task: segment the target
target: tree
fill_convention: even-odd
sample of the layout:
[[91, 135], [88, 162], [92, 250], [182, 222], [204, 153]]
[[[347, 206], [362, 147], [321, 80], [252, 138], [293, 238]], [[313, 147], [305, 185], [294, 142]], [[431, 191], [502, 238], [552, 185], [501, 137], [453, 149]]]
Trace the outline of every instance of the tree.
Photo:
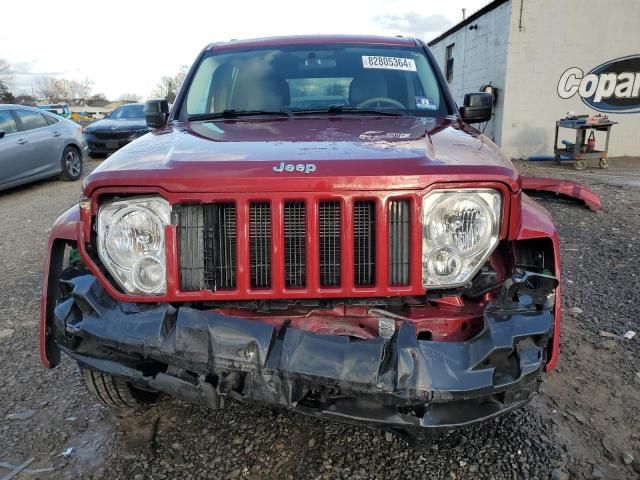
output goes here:
[[0, 59], [0, 103], [13, 103], [14, 99], [13, 95], [9, 89], [9, 83], [11, 79], [10, 73], [11, 69], [9, 64], [5, 59]]
[[91, 93], [91, 87], [93, 82], [87, 78], [81, 82], [69, 79], [60, 79], [48, 76], [45, 76], [36, 78], [35, 85], [35, 89], [36, 93], [40, 98], [49, 103], [56, 102], [64, 102], [79, 105], [85, 105]]
[[14, 103], [15, 99], [14, 96], [9, 89], [8, 85], [4, 82], [6, 81], [0, 79], [0, 103]]
[[0, 80], [6, 80], [8, 76], [9, 77], [11, 69], [10, 65], [9, 64], [6, 60], [0, 58]]
[[109, 103], [109, 101], [105, 95], [101, 93], [98, 93], [91, 96], [87, 99], [87, 104], [90, 106], [99, 107], [103, 107]]
[[177, 94], [177, 89], [174, 77], [163, 76], [158, 83], [152, 93], [152, 96], [166, 99], [169, 103], [173, 103]]
[[137, 103], [141, 101], [142, 100], [142, 96], [138, 94], [132, 93], [123, 93], [119, 98], [120, 101], [128, 102], [133, 103]]
[[182, 65], [179, 69], [178, 73], [176, 75], [176, 80], [179, 84], [178, 87], [180, 87], [184, 81], [185, 78], [189, 70], [189, 65]]
[[78, 83], [77, 95], [77, 99], [80, 103], [80, 105], [85, 105], [92, 91], [92, 87], [94, 82], [87, 77], [82, 81]]
[[170, 103], [174, 102], [180, 87], [185, 79], [189, 67], [186, 65], [182, 65], [179, 70], [178, 73], [173, 76], [163, 76], [152, 92], [152, 96], [166, 99]]
[[47, 76], [42, 76], [35, 79], [35, 92], [37, 96], [46, 102], [52, 103], [53, 102], [59, 102], [65, 94], [64, 86], [60, 81], [53, 77]]
[[30, 95], [16, 95], [13, 103], [22, 105], [35, 106], [36, 104], [36, 98]]

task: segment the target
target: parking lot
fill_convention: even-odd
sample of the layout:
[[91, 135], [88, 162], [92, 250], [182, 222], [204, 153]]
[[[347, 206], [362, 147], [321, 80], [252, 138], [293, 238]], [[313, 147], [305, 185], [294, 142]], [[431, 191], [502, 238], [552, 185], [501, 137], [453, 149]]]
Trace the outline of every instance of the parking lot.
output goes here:
[[[38, 317], [45, 246], [49, 229], [55, 217], [79, 198], [79, 184], [50, 180], [0, 193], [0, 264], [0, 359], [4, 370], [0, 380], [0, 478], [13, 466], [34, 459], [18, 478], [245, 478], [257, 479], [340, 478], [532, 478], [545, 479], [564, 471], [574, 478], [636, 478], [629, 455], [640, 458], [640, 334], [631, 340], [619, 337], [629, 330], [639, 330], [640, 278], [638, 273], [640, 224], [640, 163], [631, 160], [614, 163], [608, 171], [575, 172], [564, 166], [523, 163], [519, 166], [530, 174], [564, 177], [586, 183], [602, 196], [603, 208], [597, 214], [570, 200], [547, 198], [541, 201], [553, 213], [562, 238], [564, 305], [560, 367], [543, 382], [542, 393], [525, 409], [484, 425], [448, 435], [427, 449], [413, 449], [391, 434], [317, 420], [290, 413], [233, 404], [218, 412], [167, 400], [145, 412], [119, 418], [96, 404], [80, 384], [76, 366], [66, 358], [58, 369], [44, 370], [38, 358]], [[89, 161], [85, 174], [100, 163]]]

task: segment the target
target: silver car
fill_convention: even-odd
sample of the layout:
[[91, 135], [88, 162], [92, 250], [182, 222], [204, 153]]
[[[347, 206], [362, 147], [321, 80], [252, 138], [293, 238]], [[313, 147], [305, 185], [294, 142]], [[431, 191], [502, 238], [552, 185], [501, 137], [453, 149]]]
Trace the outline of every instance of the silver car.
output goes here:
[[60, 116], [35, 108], [19, 105], [1, 104], [0, 109], [0, 190], [59, 174], [63, 179], [72, 181], [79, 179], [82, 173], [83, 161], [85, 155], [86, 145], [83, 139], [81, 126]]

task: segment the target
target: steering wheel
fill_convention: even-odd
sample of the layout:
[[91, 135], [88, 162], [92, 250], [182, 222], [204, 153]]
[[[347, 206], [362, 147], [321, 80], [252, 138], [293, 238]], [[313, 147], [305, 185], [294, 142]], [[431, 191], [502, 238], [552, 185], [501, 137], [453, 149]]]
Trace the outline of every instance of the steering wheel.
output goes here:
[[374, 104], [385, 103], [391, 105], [395, 108], [397, 108], [405, 110], [407, 108], [400, 102], [392, 98], [386, 97], [375, 97], [365, 100], [357, 105], [357, 108], [362, 108], [379, 107], [379, 105]]

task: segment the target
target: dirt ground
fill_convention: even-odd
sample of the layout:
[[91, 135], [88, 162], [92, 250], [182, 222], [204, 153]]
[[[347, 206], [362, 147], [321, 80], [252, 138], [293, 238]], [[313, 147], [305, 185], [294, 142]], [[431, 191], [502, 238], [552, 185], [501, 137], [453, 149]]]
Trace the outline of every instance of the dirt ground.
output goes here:
[[[75, 364], [66, 358], [58, 369], [44, 370], [38, 358], [38, 318], [45, 245], [50, 226], [59, 213], [78, 200], [80, 184], [52, 180], [0, 193], [0, 365], [0, 479], [14, 466], [33, 460], [17, 479], [124, 478], [185, 479], [208, 478], [285, 479], [493, 478], [497, 479], [638, 478], [640, 470], [640, 260], [640, 159], [614, 160], [608, 170], [573, 171], [570, 167], [536, 163], [518, 163], [527, 174], [561, 177], [584, 182], [601, 195], [604, 208], [595, 214], [576, 202], [549, 197], [539, 200], [554, 216], [562, 237], [563, 289], [562, 351], [559, 367], [545, 378], [541, 392], [528, 407], [487, 424], [451, 433], [427, 449], [412, 449], [399, 439], [377, 431], [317, 420], [291, 413], [233, 403], [219, 412], [168, 400], [142, 413], [117, 415], [98, 406], [81, 385]], [[620, 336], [631, 329], [639, 334], [629, 341]], [[99, 163], [91, 160], [88, 171]]]

